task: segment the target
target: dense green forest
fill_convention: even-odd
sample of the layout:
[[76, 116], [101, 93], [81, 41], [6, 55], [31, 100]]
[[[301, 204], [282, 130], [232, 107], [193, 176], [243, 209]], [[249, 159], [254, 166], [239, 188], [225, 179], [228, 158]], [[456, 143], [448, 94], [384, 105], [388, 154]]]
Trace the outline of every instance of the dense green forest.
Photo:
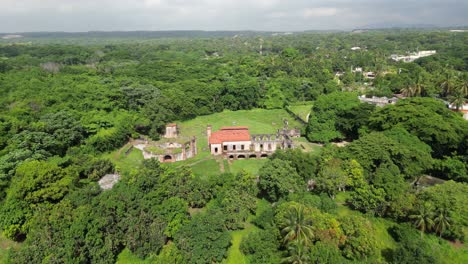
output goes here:
[[[172, 37], [144, 36], [144, 31], [124, 38], [120, 34], [90, 35], [30, 34], [18, 39], [0, 41], [0, 245], [18, 242], [14, 247], [0, 247], [0, 260], [9, 263], [115, 263], [126, 250], [145, 263], [238, 263], [230, 254], [236, 232], [245, 231], [238, 248], [243, 261], [250, 263], [468, 263], [468, 251], [465, 242], [468, 237], [468, 123], [459, 112], [450, 110], [448, 103], [460, 108], [468, 99], [468, 33], [456, 33], [440, 30], [388, 30], [357, 33], [345, 32], [280, 35], [245, 33], [181, 37], [181, 31]], [[149, 159], [130, 169], [117, 166], [106, 154], [143, 135], [157, 140], [168, 122], [181, 122], [227, 110], [283, 109], [306, 102], [314, 104], [301, 133], [310, 141], [321, 145], [320, 151], [311, 153], [299, 149], [277, 151], [256, 172], [194, 174], [190, 166], [172, 166]], [[372, 96], [404, 95], [396, 104], [380, 107], [360, 102], [357, 95]], [[419, 50], [436, 50], [437, 54], [408, 63], [391, 60], [390, 56]], [[123, 178], [110, 190], [102, 191], [96, 181], [110, 172], [120, 172]], [[436, 178], [438, 184], [420, 185], [421, 179]], [[357, 67], [375, 74], [375, 79], [366, 79]]]

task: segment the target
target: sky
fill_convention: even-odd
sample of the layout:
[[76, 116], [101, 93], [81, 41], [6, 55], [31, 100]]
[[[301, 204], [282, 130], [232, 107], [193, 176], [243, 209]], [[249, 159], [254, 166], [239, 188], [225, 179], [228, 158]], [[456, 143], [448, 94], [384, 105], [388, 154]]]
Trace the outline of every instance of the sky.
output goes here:
[[173, 30], [246, 30], [279, 31], [324, 30], [335, 29], [347, 30], [372, 25], [402, 25], [425, 24], [440, 26], [468, 26], [468, 0], [445, 0], [440, 1], [428, 0], [0, 0], [0, 32], [8, 33], [14, 32], [55, 31], [80, 32], [89, 31]]

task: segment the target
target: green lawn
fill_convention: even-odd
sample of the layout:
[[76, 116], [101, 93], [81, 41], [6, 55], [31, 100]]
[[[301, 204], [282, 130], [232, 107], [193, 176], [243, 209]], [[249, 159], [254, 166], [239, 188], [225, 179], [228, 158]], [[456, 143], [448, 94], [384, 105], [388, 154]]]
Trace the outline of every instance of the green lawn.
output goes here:
[[192, 166], [191, 167], [194, 174], [201, 177], [211, 176], [218, 175], [220, 172], [220, 166], [218, 162], [214, 159], [209, 159], [200, 162]]
[[[177, 122], [180, 135], [184, 137], [189, 137], [196, 136], [198, 153], [196, 157], [183, 161], [167, 165], [172, 166], [188, 166], [192, 167], [194, 173], [199, 176], [211, 174], [211, 175], [220, 173], [220, 165], [208, 151], [206, 132], [207, 125], [211, 125], [213, 132], [218, 130], [224, 126], [248, 126], [251, 134], [260, 134], [275, 133], [283, 127], [283, 119], [287, 119], [289, 123], [289, 127], [296, 127], [300, 128], [302, 125], [283, 109], [268, 110], [262, 109], [252, 109], [254, 110], [226, 111], [205, 116], [199, 116], [194, 119], [180, 122]], [[224, 171], [229, 172], [236, 173], [244, 169], [250, 173], [257, 174], [259, 168], [264, 164], [265, 160], [255, 159], [250, 160], [240, 160], [231, 162], [223, 161], [224, 165]]]
[[117, 264], [148, 264], [152, 262], [153, 261], [147, 260], [143, 260], [141, 259], [137, 256], [132, 253], [129, 249], [125, 248], [118, 256], [116, 263]]
[[229, 166], [230, 172], [234, 173], [235, 174], [241, 171], [242, 170], [244, 170], [254, 175], [257, 175], [260, 168], [264, 165], [267, 160], [268, 159], [244, 159], [242, 160], [234, 160]]
[[302, 137], [298, 138], [294, 138], [293, 141], [296, 146], [306, 152], [314, 153], [315, 154], [319, 154], [321, 150], [322, 146], [321, 146], [318, 144], [309, 142], [305, 137]]
[[[224, 171], [227, 172], [237, 173], [243, 169], [253, 174], [257, 174], [259, 169], [263, 166], [266, 160], [254, 159], [239, 160], [231, 162], [217, 160], [209, 153], [207, 144], [206, 129], [207, 125], [212, 125], [212, 131], [216, 131], [225, 126], [248, 126], [251, 134], [260, 134], [275, 133], [283, 127], [283, 120], [287, 118], [290, 128], [296, 127], [300, 128], [302, 124], [296, 120], [284, 109], [267, 110], [263, 109], [254, 109], [252, 110], [226, 111], [205, 116], [200, 116], [194, 119], [180, 122], [177, 122], [180, 136], [185, 138], [195, 136], [197, 137], [197, 146], [198, 154], [193, 158], [183, 161], [165, 164], [167, 166], [190, 166], [195, 175], [200, 176], [216, 175], [220, 173], [220, 169], [224, 164]], [[110, 159], [117, 167], [122, 172], [127, 172], [137, 168], [142, 163], [143, 159], [141, 151], [137, 149], [133, 149], [128, 156], [124, 154], [131, 145], [128, 144], [120, 149], [103, 155], [102, 157]], [[307, 151], [317, 152], [320, 148], [311, 144], [304, 139], [298, 139]]]
[[120, 149], [103, 155], [102, 158], [106, 158], [110, 160], [116, 165], [116, 169], [121, 172], [128, 172], [134, 169], [137, 169], [142, 162], [143, 160], [143, 156], [140, 150], [133, 148], [127, 156], [125, 153], [127, 149], [128, 151], [128, 145], [127, 145]]
[[258, 228], [251, 224], [246, 224], [246, 225], [245, 229], [241, 230], [233, 231], [231, 233], [232, 240], [231, 241], [231, 246], [228, 251], [228, 258], [221, 263], [228, 264], [246, 264], [248, 263], [246, 258], [242, 252], [240, 250], [240, 245], [243, 237], [247, 236], [250, 232], [251, 232]]
[[295, 114], [305, 122], [307, 122], [307, 116], [311, 111], [313, 104], [312, 102], [308, 102], [304, 104], [302, 104], [292, 105], [288, 106], [288, 109]]

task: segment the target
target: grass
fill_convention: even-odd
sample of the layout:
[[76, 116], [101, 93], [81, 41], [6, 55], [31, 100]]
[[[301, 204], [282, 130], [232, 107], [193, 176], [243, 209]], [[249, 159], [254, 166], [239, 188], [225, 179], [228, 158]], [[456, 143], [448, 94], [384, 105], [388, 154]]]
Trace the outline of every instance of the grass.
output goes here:
[[233, 231], [231, 233], [232, 240], [231, 241], [231, 246], [228, 251], [228, 258], [221, 263], [228, 264], [246, 264], [248, 263], [247, 259], [244, 254], [240, 251], [240, 245], [244, 236], [245, 237], [246, 236], [251, 232], [258, 228], [251, 224], [246, 224], [246, 226], [243, 230], [239, 230]]
[[117, 264], [148, 264], [152, 262], [149, 260], [143, 260], [137, 256], [132, 253], [129, 249], [125, 248], [118, 256], [116, 263]]
[[311, 102], [307, 102], [303, 104], [292, 105], [288, 106], [288, 109], [295, 114], [305, 122], [307, 122], [307, 117], [310, 112], [313, 105], [313, 103]]
[[125, 145], [122, 149], [111, 152], [103, 155], [102, 157], [110, 160], [116, 165], [116, 169], [118, 169], [118, 171], [124, 172], [128, 172], [132, 170], [136, 169], [139, 167], [143, 160], [143, 156], [140, 150], [133, 148], [127, 156], [125, 153], [127, 149]]
[[21, 245], [21, 244], [10, 240], [6, 238], [0, 233], [0, 263], [6, 263], [11, 249], [18, 249]]
[[244, 170], [254, 175], [257, 175], [260, 168], [264, 165], [267, 160], [268, 159], [244, 159], [242, 160], [234, 160], [229, 166], [229, 168], [230, 172], [235, 174], [241, 171], [242, 170]]
[[[224, 126], [248, 126], [251, 134], [263, 134], [276, 133], [278, 129], [283, 128], [283, 120], [287, 118], [290, 128], [297, 127], [301, 127], [301, 123], [296, 120], [284, 109], [267, 110], [263, 109], [252, 109], [254, 110], [226, 111], [205, 116], [200, 116], [188, 121], [177, 122], [179, 129], [179, 133], [181, 137], [188, 137], [197, 136], [197, 148], [198, 152], [197, 157], [167, 165], [170, 166], [191, 166], [195, 175], [201, 176], [211, 174], [220, 174], [220, 165], [213, 156], [209, 153], [206, 132], [207, 125], [211, 125], [213, 132], [218, 130]], [[225, 172], [229, 172], [236, 173], [244, 169], [250, 173], [257, 174], [259, 168], [264, 165], [264, 160], [251, 159], [253, 160], [239, 160], [231, 162], [223, 161]]]
[[309, 142], [305, 137], [302, 137], [298, 138], [294, 138], [293, 141], [296, 146], [301, 149], [305, 152], [311, 152], [309, 153], [319, 154], [321, 150], [322, 147], [318, 144]]
[[191, 167], [194, 174], [201, 177], [218, 175], [220, 172], [220, 167], [218, 163], [215, 159], [209, 159], [200, 162], [192, 166]]
[[[244, 170], [256, 175], [266, 160], [254, 159], [238, 160], [230, 162], [213, 157], [209, 152], [206, 131], [207, 125], [211, 125], [213, 132], [218, 130], [224, 126], [248, 126], [251, 134], [272, 134], [277, 132], [277, 130], [283, 128], [283, 120], [288, 119], [290, 129], [296, 127], [300, 128], [302, 124], [296, 120], [284, 109], [267, 110], [263, 109], [252, 109], [254, 110], [226, 111], [205, 116], [200, 116], [190, 120], [177, 122], [179, 129], [179, 134], [181, 138], [186, 138], [197, 137], [197, 146], [198, 154], [194, 157], [187, 160], [178, 162], [165, 164], [167, 166], [174, 166], [176, 167], [187, 166], [191, 167], [194, 174], [198, 176], [207, 176], [220, 174], [223, 164], [225, 172], [237, 173]], [[119, 150], [102, 155], [111, 160], [119, 168], [121, 172], [127, 172], [138, 168], [138, 167], [144, 159], [140, 150], [136, 149], [131, 150], [128, 156], [124, 154], [131, 145], [128, 144]], [[320, 147], [307, 142], [305, 138], [297, 139], [306, 151], [318, 152]], [[150, 147], [149, 150], [159, 154], [160, 150]], [[305, 104], [296, 106], [305, 108]]]

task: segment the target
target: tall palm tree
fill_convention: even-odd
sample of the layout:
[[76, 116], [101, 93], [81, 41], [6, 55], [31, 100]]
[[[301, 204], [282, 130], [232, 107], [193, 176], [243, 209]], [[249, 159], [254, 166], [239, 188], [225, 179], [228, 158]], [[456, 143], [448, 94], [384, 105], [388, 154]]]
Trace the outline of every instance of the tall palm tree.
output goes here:
[[457, 111], [465, 104], [466, 100], [465, 96], [460, 92], [458, 91], [454, 94], [449, 96], [449, 103], [455, 107]]
[[450, 224], [451, 220], [448, 215], [448, 211], [445, 209], [440, 209], [436, 211], [436, 216], [434, 219], [434, 223], [435, 231], [440, 234], [438, 235], [441, 237], [443, 232], [445, 231], [447, 227], [450, 227]]
[[409, 97], [415, 96], [414, 95], [414, 90], [413, 86], [409, 85], [404, 87], [399, 91], [404, 95], [402, 96]]
[[458, 87], [455, 89], [463, 95], [466, 96], [468, 96], [468, 74], [464, 73], [459, 79], [459, 82], [455, 85]]
[[288, 248], [289, 256], [283, 259], [281, 263], [302, 264], [310, 263], [310, 256], [308, 248], [299, 241], [294, 241], [288, 245]]
[[303, 205], [295, 205], [290, 208], [281, 223], [281, 233], [283, 236], [283, 243], [287, 243], [293, 241], [300, 243], [305, 246], [308, 246], [312, 244], [313, 233], [312, 226], [312, 221], [310, 213]]
[[433, 228], [434, 224], [433, 218], [434, 216], [432, 209], [429, 205], [425, 204], [418, 207], [418, 209], [415, 213], [415, 214], [409, 216], [410, 219], [412, 219], [415, 225], [421, 232], [421, 239], [425, 231], [429, 231]]
[[442, 75], [443, 76], [439, 86], [442, 90], [442, 94], [444, 98], [445, 97], [449, 94], [452, 93], [456, 85], [454, 77], [452, 71], [446, 69]]

